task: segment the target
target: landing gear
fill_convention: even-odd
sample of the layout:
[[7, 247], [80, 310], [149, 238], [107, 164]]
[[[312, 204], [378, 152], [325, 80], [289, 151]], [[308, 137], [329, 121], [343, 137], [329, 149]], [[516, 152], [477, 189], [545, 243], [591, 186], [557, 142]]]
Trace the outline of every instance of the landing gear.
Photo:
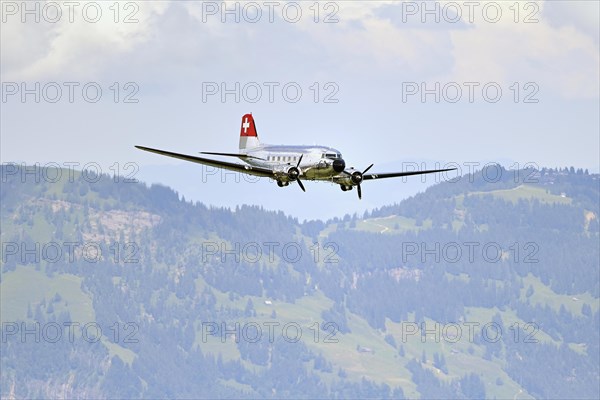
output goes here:
[[277, 181], [277, 185], [280, 187], [285, 187], [289, 185], [289, 182], [287, 182]]
[[352, 190], [353, 186], [340, 185], [341, 190], [345, 192], [351, 190]]

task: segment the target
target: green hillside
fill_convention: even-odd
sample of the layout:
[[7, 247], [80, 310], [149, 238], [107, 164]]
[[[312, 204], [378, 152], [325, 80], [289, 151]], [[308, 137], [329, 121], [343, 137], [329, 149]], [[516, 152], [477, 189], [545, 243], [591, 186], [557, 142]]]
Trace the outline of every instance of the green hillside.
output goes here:
[[487, 182], [481, 172], [455, 183], [442, 183], [397, 204], [357, 216], [301, 223], [281, 213], [245, 206], [232, 211], [184, 201], [170, 188], [78, 174], [72, 183], [67, 180], [34, 182], [4, 165], [2, 169], [0, 317], [2, 324], [0, 396], [22, 398], [76, 397], [227, 398], [599, 398], [600, 311], [598, 195], [599, 176], [573, 170], [524, 171], [497, 182]]

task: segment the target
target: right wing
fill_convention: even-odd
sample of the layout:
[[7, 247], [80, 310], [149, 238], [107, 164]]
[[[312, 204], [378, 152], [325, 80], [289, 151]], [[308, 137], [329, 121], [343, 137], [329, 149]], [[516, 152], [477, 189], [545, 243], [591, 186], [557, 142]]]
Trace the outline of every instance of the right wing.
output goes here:
[[448, 169], [429, 170], [417, 171], [402, 172], [390, 173], [380, 173], [364, 174], [363, 177], [364, 180], [368, 180], [388, 178], [400, 177], [416, 175], [443, 172], [449, 171], [456, 170], [456, 168], [450, 168]]
[[234, 163], [205, 158], [182, 154], [156, 149], [140, 146], [134, 146], [138, 149], [166, 156], [196, 163], [234, 171], [262, 177], [274, 177], [274, 172], [270, 169], [253, 166]]

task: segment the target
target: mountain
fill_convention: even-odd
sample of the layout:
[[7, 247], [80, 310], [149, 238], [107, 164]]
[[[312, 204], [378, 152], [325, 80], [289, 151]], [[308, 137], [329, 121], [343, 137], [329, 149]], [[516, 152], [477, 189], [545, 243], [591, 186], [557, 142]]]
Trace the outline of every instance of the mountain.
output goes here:
[[432, 187], [407, 200], [360, 215], [300, 223], [297, 219], [257, 207], [217, 208], [189, 202], [168, 187], [127, 181], [124, 177], [4, 164], [1, 168], [1, 318], [2, 326], [0, 395], [4, 398], [88, 397], [133, 398], [486, 398], [598, 398], [600, 384], [599, 176], [572, 168], [511, 171], [497, 165]]
[[[440, 180], [439, 176], [427, 176], [382, 180], [363, 186], [364, 198], [359, 201], [355, 190], [351, 192], [342, 192], [337, 184], [322, 182], [305, 182], [306, 190], [304, 194], [296, 184], [280, 189], [273, 180], [214, 168], [191, 163], [181, 163], [173, 165], [146, 165], [134, 174], [136, 178], [149, 184], [166, 184], [189, 200], [201, 201], [204, 205], [233, 208], [239, 205], [259, 205], [267, 210], [280, 210], [300, 220], [325, 219], [386, 205], [395, 200], [406, 198]], [[425, 169], [444, 168], [433, 163], [399, 162], [387, 164], [376, 165], [377, 171], [395, 171], [412, 170], [418, 168]], [[356, 165], [362, 170], [368, 166]]]

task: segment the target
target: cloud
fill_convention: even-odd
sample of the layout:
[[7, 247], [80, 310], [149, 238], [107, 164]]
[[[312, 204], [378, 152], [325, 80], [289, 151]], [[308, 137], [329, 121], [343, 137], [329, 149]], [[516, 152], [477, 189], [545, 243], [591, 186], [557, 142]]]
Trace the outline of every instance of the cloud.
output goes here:
[[[451, 32], [454, 51], [455, 68], [448, 76], [458, 81], [498, 82], [509, 85], [513, 82], [535, 82], [547, 93], [571, 99], [576, 98], [598, 98], [598, 71], [600, 67], [598, 50], [592, 38], [569, 24], [564, 26], [554, 26], [539, 14], [537, 23], [514, 23], [512, 18], [505, 19], [498, 24], [492, 24], [482, 21], [477, 22], [473, 31], [455, 31]], [[501, 2], [504, 15], [511, 15], [510, 2]], [[540, 8], [547, 3], [540, 3]]]
[[[480, 2], [473, 15], [473, 22], [469, 22], [464, 2], [440, 2], [437, 8], [443, 13], [449, 4], [460, 4], [461, 21], [449, 24], [446, 18], [454, 18], [452, 12], [441, 14], [441, 23], [433, 23], [431, 15], [407, 14], [406, 2], [332, 2], [334, 8], [325, 8], [325, 3], [319, 3], [319, 23], [315, 22], [314, 3], [301, 3], [303, 17], [296, 23], [290, 23], [283, 13], [283, 3], [274, 9], [274, 21], [270, 22], [267, 8], [263, 5], [261, 20], [255, 24], [246, 20], [255, 14], [243, 14], [238, 24], [231, 14], [224, 15], [229, 23], [221, 23], [222, 13], [207, 14], [206, 3], [198, 2], [141, 2], [135, 16], [140, 23], [129, 24], [113, 22], [112, 3], [102, 3], [102, 19], [97, 23], [86, 22], [77, 11], [73, 24], [65, 16], [57, 23], [21, 23], [18, 15], [2, 25], [2, 79], [6, 81], [98, 79], [107, 73], [117, 74], [122, 71], [149, 69], [139, 74], [145, 78], [159, 81], [212, 78], [217, 75], [245, 79], [288, 79], [292, 77], [333, 76], [339, 79], [369, 76], [394, 82], [413, 80], [493, 81], [504, 83], [536, 81], [545, 92], [569, 98], [597, 98], [599, 60], [597, 39], [598, 19], [593, 2], [577, 2], [577, 6], [567, 6], [561, 2], [531, 2], [537, 23], [527, 24], [521, 22], [532, 10], [520, 9], [519, 23], [514, 23], [514, 2]], [[489, 23], [480, 14], [488, 3], [501, 7], [502, 17], [498, 23]], [[230, 9], [247, 3], [217, 3], [218, 7]], [[410, 2], [411, 6], [433, 7], [430, 3]], [[324, 23], [325, 15], [332, 15], [338, 22]], [[121, 9], [121, 19], [129, 11]]]
[[599, 35], [600, 15], [600, 2], [596, 1], [581, 1], [574, 0], [570, 1], [548, 1], [544, 3], [541, 12], [542, 17], [553, 27], [562, 27], [569, 26], [585, 34], [598, 45], [600, 39]]
[[[121, 8], [116, 22], [113, 2], [93, 2], [100, 10], [100, 14], [88, 7], [84, 13], [85, 3], [72, 9], [59, 2], [61, 16], [57, 22], [52, 22], [56, 14], [44, 14], [44, 2], [37, 2], [41, 21], [36, 22], [33, 15], [27, 15], [24, 23], [20, 13], [6, 17], [8, 22], [2, 24], [2, 80], [44, 80], [60, 78], [71, 79], [89, 78], [96, 75], [109, 65], [117, 61], [119, 56], [130, 51], [138, 45], [152, 38], [153, 26], [168, 5], [162, 2], [130, 3], [133, 7], [127, 7], [122, 3], [118, 3]], [[128, 16], [139, 21], [131, 23], [123, 22]], [[69, 10], [73, 10], [72, 17]]]

